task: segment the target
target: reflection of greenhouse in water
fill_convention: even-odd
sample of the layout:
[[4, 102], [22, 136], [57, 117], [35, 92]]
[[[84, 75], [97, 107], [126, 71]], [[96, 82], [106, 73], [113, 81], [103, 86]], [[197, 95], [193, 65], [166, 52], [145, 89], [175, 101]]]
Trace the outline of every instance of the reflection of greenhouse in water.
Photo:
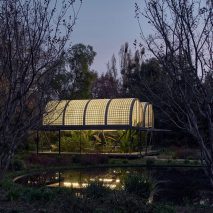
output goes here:
[[[102, 99], [80, 100], [72, 100], [50, 101], [46, 107], [46, 113], [43, 118], [42, 125], [37, 128], [38, 131], [45, 132], [46, 136], [51, 131], [57, 133], [55, 147], [49, 149], [50, 151], [67, 152], [85, 153], [104, 152], [110, 153], [121, 152], [125, 153], [141, 151], [142, 147], [147, 147], [148, 142], [151, 141], [152, 131], [159, 131], [154, 128], [154, 114], [152, 104], [145, 102], [141, 102], [136, 98], [121, 98], [119, 99]], [[37, 153], [38, 151], [39, 135], [37, 131]], [[92, 141], [91, 144], [86, 144], [86, 140]]]
[[68, 172], [64, 171], [66, 172], [61, 172], [56, 174], [57, 180], [59, 180], [53, 183], [47, 184], [47, 186], [52, 187], [63, 187], [76, 189], [80, 189], [85, 188], [91, 184], [94, 183], [98, 183], [106, 187], [108, 187], [112, 189], [120, 188], [121, 186], [121, 179], [122, 177], [120, 173], [113, 174], [113, 170], [112, 172], [97, 174], [99, 175], [90, 174], [82, 172], [75, 172], [71, 175], [70, 176], [70, 172]]
[[[109, 169], [104, 169], [96, 170], [92, 169], [91, 171], [84, 169], [78, 170], [80, 169], [64, 171], [56, 172], [44, 172], [40, 174], [36, 174], [22, 177], [20, 179], [20, 177], [15, 181], [18, 183], [24, 184], [28, 186], [33, 186], [37, 187], [40, 186], [59, 187], [63, 187], [75, 189], [82, 189], [94, 183], [96, 184], [100, 184], [102, 186], [108, 187], [111, 189], [121, 189], [123, 186], [123, 181], [127, 176], [130, 173], [128, 169], [116, 168], [111, 169], [107, 168]], [[144, 170], [139, 170], [142, 171]]]

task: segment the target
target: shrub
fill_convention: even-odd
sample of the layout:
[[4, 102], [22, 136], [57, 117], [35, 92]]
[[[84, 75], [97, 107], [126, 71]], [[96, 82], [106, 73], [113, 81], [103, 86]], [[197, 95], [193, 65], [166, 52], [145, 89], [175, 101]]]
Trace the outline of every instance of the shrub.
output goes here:
[[190, 161], [187, 159], [185, 159], [184, 162], [184, 164], [190, 164]]
[[143, 198], [147, 200], [148, 200], [152, 192], [153, 195], [153, 193], [156, 188], [156, 184], [148, 178], [142, 175], [137, 175], [133, 174], [135, 175], [130, 175], [125, 178], [124, 181], [124, 189], [126, 192], [134, 194]]
[[155, 164], [155, 160], [153, 159], [147, 159], [146, 162], [146, 166], [149, 167], [153, 166]]
[[172, 159], [176, 160], [178, 158], [176, 153], [173, 153], [172, 155]]
[[15, 183], [14, 185], [14, 182], [9, 179], [4, 179], [1, 183], [0, 188], [1, 186], [3, 190], [4, 189], [7, 192], [6, 197], [7, 199], [11, 201], [16, 200], [21, 196], [21, 189], [19, 185], [18, 187]]
[[188, 160], [193, 160], [194, 158], [194, 157], [190, 155], [188, 156], [187, 157]]
[[194, 160], [193, 163], [195, 165], [199, 165], [199, 161], [198, 160]]
[[73, 163], [81, 163], [81, 156], [79, 155], [74, 155], [72, 158]]
[[175, 213], [176, 212], [175, 207], [169, 205], [163, 204], [165, 205], [159, 205], [159, 204], [155, 206], [153, 210], [154, 213]]
[[56, 195], [53, 190], [46, 187], [42, 187], [44, 188], [25, 188], [27, 189], [23, 190], [22, 197], [23, 200], [28, 202], [37, 201], [46, 201], [44, 202], [52, 200]]
[[64, 188], [58, 188], [54, 190], [54, 191], [56, 195], [55, 197], [50, 204], [50, 210], [47, 212], [95, 212], [95, 204], [94, 200], [90, 201], [91, 200], [85, 197], [81, 198], [80, 198], [76, 196], [76, 192], [69, 188], [70, 189]]
[[111, 159], [109, 163], [112, 164], [116, 164], [116, 163], [115, 159]]
[[114, 193], [111, 193], [107, 198], [105, 202], [105, 206], [109, 209], [106, 209], [102, 212], [136, 212], [151, 213], [152, 211], [152, 210], [150, 205], [147, 205], [146, 201], [137, 196], [133, 194], [128, 193], [125, 191], [114, 191]]
[[61, 151], [66, 152], [79, 152], [80, 148], [80, 140], [75, 140], [70, 137], [63, 136], [61, 139]]
[[11, 163], [9, 167], [11, 169], [15, 171], [18, 171], [26, 169], [26, 166], [23, 160], [18, 159], [14, 159]]
[[194, 159], [196, 155], [195, 150], [194, 150], [187, 148], [176, 148], [174, 156], [175, 156], [175, 158], [182, 159], [189, 158], [187, 159], [191, 158], [189, 159]]
[[128, 164], [128, 160], [125, 159], [121, 162], [124, 164]]
[[103, 183], [101, 182], [95, 181], [97, 182], [93, 182], [89, 184], [85, 191], [86, 196], [94, 199], [102, 198], [106, 196], [106, 195], [110, 193], [111, 190], [107, 187], [103, 186]]
[[18, 199], [20, 198], [21, 194], [19, 188], [15, 187], [14, 187], [10, 189], [9, 189], [6, 196], [9, 201], [19, 200]]
[[173, 161], [169, 159], [167, 162], [169, 164], [173, 163], [171, 162]]

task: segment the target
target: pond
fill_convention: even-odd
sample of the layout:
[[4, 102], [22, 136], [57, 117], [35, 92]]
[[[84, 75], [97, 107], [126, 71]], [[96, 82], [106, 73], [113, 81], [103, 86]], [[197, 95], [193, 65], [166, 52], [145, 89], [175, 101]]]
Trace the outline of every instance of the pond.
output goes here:
[[22, 184], [27, 186], [38, 187], [44, 186], [53, 187], [69, 187], [78, 190], [84, 189], [86, 187], [91, 183], [95, 181], [101, 182], [105, 186], [117, 190], [123, 190], [123, 186], [124, 180], [128, 175], [144, 175], [154, 180], [157, 184], [157, 193], [154, 198], [154, 201], [165, 202], [169, 202], [177, 204], [186, 203], [196, 204], [213, 205], [213, 190], [211, 187], [209, 182], [202, 169], [198, 168], [154, 168], [150, 169], [135, 167], [128, 168], [127, 166], [122, 168], [98, 168], [76, 169], [60, 171], [48, 172], [24, 176], [16, 179], [16, 183]]

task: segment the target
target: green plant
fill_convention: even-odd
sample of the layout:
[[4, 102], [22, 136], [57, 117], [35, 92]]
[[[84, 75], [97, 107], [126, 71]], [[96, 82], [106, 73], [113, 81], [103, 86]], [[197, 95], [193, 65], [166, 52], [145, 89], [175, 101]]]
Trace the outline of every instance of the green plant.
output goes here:
[[156, 191], [157, 187], [157, 185], [154, 180], [151, 180], [151, 178], [149, 178], [143, 175], [133, 174], [135, 175], [128, 175], [124, 180], [124, 189], [126, 192], [134, 194], [141, 197], [149, 202], [151, 202]]
[[112, 164], [116, 164], [116, 163], [115, 159], [110, 159], [109, 163]]
[[94, 182], [93, 182], [89, 184], [85, 191], [86, 196], [94, 199], [102, 198], [106, 196], [106, 195], [110, 193], [111, 190], [107, 187], [103, 186], [103, 183], [98, 181]]
[[28, 202], [37, 201], [44, 201], [46, 202], [52, 200], [56, 195], [56, 193], [54, 193], [54, 190], [44, 187], [40, 188], [27, 188], [23, 190], [22, 195], [22, 199]]
[[10, 188], [7, 192], [7, 196], [6, 194], [7, 199], [11, 201], [18, 200], [20, 198], [21, 194], [21, 192], [19, 188], [17, 187], [12, 187], [14, 188]]
[[8, 179], [4, 179], [1, 183], [0, 187], [6, 191], [6, 196], [7, 200], [11, 201], [16, 200], [21, 196], [21, 187], [16, 185], [12, 180]]
[[172, 153], [172, 157], [171, 155], [172, 159], [176, 160], [177, 158], [177, 157], [176, 153]]
[[26, 166], [23, 160], [17, 159], [16, 159], [12, 160], [12, 161], [9, 167], [11, 167], [9, 168], [15, 171], [18, 171], [23, 170], [27, 167]]
[[190, 155], [188, 156], [187, 157], [188, 160], [193, 160], [194, 158], [194, 156]]
[[155, 164], [155, 160], [153, 159], [147, 159], [146, 162], [146, 166], [149, 167], [153, 166]]
[[72, 158], [73, 163], [81, 163], [81, 156], [79, 155], [74, 155]]
[[169, 164], [173, 163], [172, 162], [172, 160], [170, 159], [166, 162]]
[[138, 149], [138, 139], [137, 132], [134, 130], [128, 130], [125, 132], [118, 132], [120, 135], [121, 133], [120, 138], [120, 148], [121, 152], [126, 153], [130, 152], [135, 151]]
[[123, 160], [122, 161], [123, 164], [128, 164], [128, 160], [125, 159]]
[[152, 211], [151, 206], [147, 204], [145, 200], [138, 196], [133, 194], [131, 194], [125, 191], [114, 191], [114, 192], [110, 194], [107, 198], [105, 202], [107, 207], [108, 207], [108, 211], [106, 210], [102, 212], [123, 212], [128, 213], [126, 212], [134, 213], [132, 212], [151, 213]]
[[79, 152], [80, 148], [80, 144], [78, 140], [74, 140], [70, 137], [64, 136], [61, 139], [61, 151], [66, 152]]
[[176, 211], [174, 206], [163, 204], [165, 205], [161, 204], [158, 204], [157, 206], [156, 204], [153, 210], [153, 213], [175, 213]]
[[190, 164], [190, 160], [186, 159], [184, 160], [184, 164]]
[[195, 165], [199, 165], [199, 160], [193, 160], [192, 164], [193, 163]]

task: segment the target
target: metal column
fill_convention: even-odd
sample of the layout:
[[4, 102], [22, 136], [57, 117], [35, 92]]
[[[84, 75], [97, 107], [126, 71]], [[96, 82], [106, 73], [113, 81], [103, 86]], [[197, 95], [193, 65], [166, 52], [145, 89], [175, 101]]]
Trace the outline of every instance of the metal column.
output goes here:
[[142, 157], [142, 134], [141, 130], [137, 130], [139, 131], [139, 145], [140, 153], [140, 157]]
[[58, 134], [59, 140], [59, 156], [61, 153], [61, 132], [60, 129], [58, 133], [60, 134]]
[[36, 152], [38, 156], [39, 153], [39, 132], [37, 130], [36, 137]]

